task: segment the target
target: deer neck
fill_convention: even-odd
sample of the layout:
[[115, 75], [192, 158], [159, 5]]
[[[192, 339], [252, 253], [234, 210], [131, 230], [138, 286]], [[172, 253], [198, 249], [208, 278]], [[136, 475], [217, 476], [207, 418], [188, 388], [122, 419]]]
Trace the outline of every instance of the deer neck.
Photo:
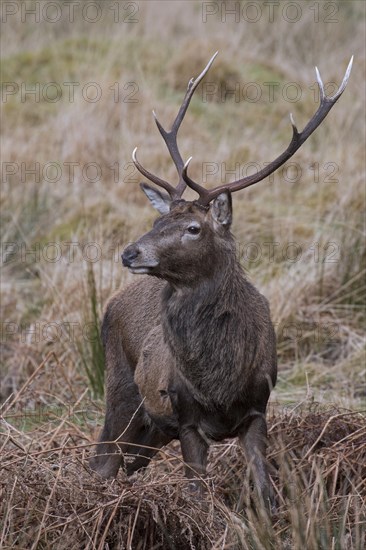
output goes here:
[[186, 306], [189, 310], [193, 307], [194, 311], [202, 305], [206, 306], [209, 303], [214, 303], [218, 302], [222, 293], [234, 286], [237, 281], [245, 281], [244, 274], [242, 269], [237, 259], [235, 251], [235, 243], [231, 238], [229, 242], [225, 241], [211, 254], [214, 259], [204, 275], [199, 274], [196, 278], [187, 284], [184, 280], [168, 280], [163, 295], [163, 314], [166, 309], [169, 311], [176, 306], [182, 307]]
[[241, 326], [232, 326], [236, 321], [238, 303], [242, 302], [247, 282], [234, 253], [229, 253], [221, 262], [217, 262], [216, 270], [209, 279], [205, 279], [190, 287], [175, 287], [168, 283], [163, 292], [162, 303], [162, 321], [165, 339], [170, 349], [179, 375], [186, 381], [197, 400], [208, 406], [224, 402], [222, 386], [215, 397], [215, 390], [211, 390], [208, 403], [205, 388], [218, 386], [220, 378], [226, 378], [226, 389], [231, 397], [235, 395], [237, 371], [234, 365], [242, 360], [238, 356], [241, 352], [237, 344], [237, 336]]

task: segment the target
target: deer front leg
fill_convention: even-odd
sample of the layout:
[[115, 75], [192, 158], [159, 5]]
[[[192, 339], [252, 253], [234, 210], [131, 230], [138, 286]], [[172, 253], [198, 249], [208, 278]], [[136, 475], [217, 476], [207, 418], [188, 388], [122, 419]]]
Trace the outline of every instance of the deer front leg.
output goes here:
[[185, 464], [185, 475], [191, 482], [191, 486], [195, 491], [202, 492], [203, 488], [203, 484], [197, 477], [205, 477], [207, 462], [208, 444], [198, 431], [198, 421], [200, 416], [197, 404], [186, 388], [183, 383], [175, 382], [170, 385], [168, 390], [174, 414], [178, 424], [178, 430], [182, 453]]
[[247, 424], [243, 430], [239, 434], [239, 440], [244, 450], [247, 462], [253, 476], [258, 495], [263, 502], [268, 511], [273, 507], [273, 497], [270, 484], [266, 460], [267, 436], [267, 426], [264, 414], [258, 412], [254, 412], [249, 425]]
[[145, 433], [148, 428], [145, 426], [143, 409], [136, 395], [136, 399], [132, 400], [130, 396], [132, 403], [127, 401], [127, 396], [121, 396], [121, 402], [115, 402], [111, 403], [107, 401], [107, 411], [104, 426], [99, 438], [99, 443], [96, 448], [96, 455], [92, 457], [89, 464], [91, 468], [99, 473], [102, 477], [107, 478], [116, 476], [120, 467], [124, 465], [124, 459], [123, 455], [128, 452], [132, 443], [138, 443], [144, 439]]
[[[166, 435], [155, 426], [151, 424], [146, 427], [140, 438], [135, 441], [135, 445], [131, 445], [128, 450], [129, 454], [136, 456], [133, 461], [126, 466], [127, 475], [131, 475], [136, 471], [147, 466], [151, 460], [159, 450], [162, 447], [170, 442], [172, 438]], [[136, 445], [137, 442], [139, 446]]]
[[131, 443], [140, 441], [144, 436], [146, 429], [145, 412], [138, 389], [134, 381], [133, 370], [127, 359], [122, 347], [119, 336], [114, 334], [110, 325], [107, 311], [103, 324], [105, 336], [104, 341], [106, 364], [106, 414], [104, 426], [99, 439], [99, 443], [96, 448], [96, 455], [90, 461], [90, 466], [104, 478], [115, 477], [123, 463], [123, 454], [127, 452]]
[[201, 493], [203, 489], [203, 485], [201, 480], [196, 478], [205, 476], [207, 463], [208, 444], [199, 433], [196, 427], [191, 425], [183, 425], [179, 431], [179, 437], [181, 445], [182, 453], [185, 464], [185, 475], [191, 482], [193, 489]]

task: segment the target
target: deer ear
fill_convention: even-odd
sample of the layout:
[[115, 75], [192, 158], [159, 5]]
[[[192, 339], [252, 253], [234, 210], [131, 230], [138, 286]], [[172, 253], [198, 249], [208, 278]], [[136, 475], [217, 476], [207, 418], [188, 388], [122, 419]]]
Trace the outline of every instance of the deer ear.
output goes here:
[[142, 190], [145, 194], [154, 208], [161, 214], [167, 214], [170, 210], [171, 203], [171, 199], [169, 195], [145, 183], [141, 183], [140, 186]]
[[231, 194], [228, 190], [219, 195], [212, 203], [210, 209], [212, 217], [215, 223], [226, 228], [230, 228], [232, 221], [232, 203]]

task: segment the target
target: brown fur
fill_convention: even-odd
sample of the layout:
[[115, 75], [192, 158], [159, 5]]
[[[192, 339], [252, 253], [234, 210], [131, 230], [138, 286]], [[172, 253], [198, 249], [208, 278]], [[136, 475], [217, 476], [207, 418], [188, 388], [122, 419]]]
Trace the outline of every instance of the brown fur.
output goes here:
[[[253, 470], [259, 493], [268, 502], [269, 484], [265, 461], [266, 435], [265, 411], [270, 392], [276, 380], [276, 353], [275, 338], [267, 301], [246, 278], [235, 256], [235, 243], [230, 233], [231, 215], [231, 198], [227, 194], [219, 197], [208, 210], [186, 201], [173, 202], [170, 211], [155, 222], [153, 229], [124, 251], [122, 262], [133, 270], [146, 270], [151, 277], [143, 276], [111, 298], [105, 313], [102, 330], [107, 365], [106, 420], [92, 465], [102, 476], [114, 476], [123, 462], [123, 454], [135, 455], [133, 462], [126, 465], [128, 474], [146, 465], [158, 448], [174, 438], [180, 438], [187, 477], [194, 478], [205, 473], [208, 441], [238, 436]], [[192, 234], [192, 225], [199, 228], [199, 234]]]
[[[125, 453], [137, 454], [132, 464], [127, 465], [128, 473], [146, 465], [158, 447], [174, 438], [179, 438], [186, 467], [186, 475], [191, 478], [205, 474], [209, 439], [221, 440], [227, 437], [238, 437], [243, 447], [255, 479], [259, 495], [268, 506], [270, 490], [265, 458], [267, 432], [265, 414], [270, 392], [276, 381], [277, 368], [275, 335], [267, 301], [245, 277], [235, 255], [235, 244], [230, 231], [232, 212], [230, 191], [237, 191], [264, 179], [291, 157], [323, 120], [345, 89], [352, 65], [352, 57], [340, 88], [331, 98], [326, 98], [319, 74], [317, 78], [321, 92], [321, 104], [302, 132], [298, 132], [292, 119], [293, 135], [288, 148], [276, 159], [257, 174], [208, 190], [192, 180], [187, 173], [189, 160], [184, 164], [177, 142], [177, 134], [194, 91], [214, 61], [216, 53], [198, 77], [190, 80], [184, 99], [170, 130], [166, 131], [156, 119], [156, 123], [178, 171], [179, 181], [176, 187], [147, 171], [137, 160], [135, 148], [133, 155], [134, 164], [143, 175], [167, 191], [168, 195], [146, 184], [140, 185], [153, 205], [162, 215], [155, 223], [153, 229], [124, 250], [122, 263], [134, 273], [145, 273], [157, 279], [142, 280], [120, 292], [109, 302], [103, 322], [103, 337], [107, 366], [107, 407], [105, 424], [92, 466], [104, 476], [116, 475]], [[196, 202], [187, 202], [181, 198], [187, 185], [199, 195]]]
[[[157, 346], [157, 342], [164, 343], [164, 337], [161, 324], [151, 330], [144, 341], [144, 345], [137, 364], [134, 378], [135, 382], [139, 389], [140, 394], [143, 399], [144, 406], [148, 414], [158, 416], [171, 416], [173, 411], [168, 391], [171, 374], [172, 359], [168, 346], [164, 344]], [[166, 368], [162, 369], [160, 365], [164, 365]]]

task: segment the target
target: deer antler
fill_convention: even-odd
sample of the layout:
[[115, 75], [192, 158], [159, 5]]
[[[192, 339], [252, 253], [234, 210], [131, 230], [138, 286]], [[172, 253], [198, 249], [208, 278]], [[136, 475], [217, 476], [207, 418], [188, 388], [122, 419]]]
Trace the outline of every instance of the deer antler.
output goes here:
[[320, 91], [320, 104], [318, 109], [314, 115], [305, 127], [302, 132], [299, 132], [295, 124], [292, 114], [289, 114], [293, 132], [291, 141], [287, 149], [277, 158], [256, 174], [217, 187], [211, 190], [207, 190], [192, 180], [187, 173], [188, 165], [192, 158], [191, 156], [183, 167], [182, 176], [187, 185], [199, 194], [198, 204], [206, 206], [221, 193], [225, 191], [235, 192], [242, 189], [250, 186], [262, 180], [271, 174], [293, 156], [294, 154], [321, 123], [344, 91], [348, 83], [353, 61], [353, 55], [347, 68], [344, 78], [338, 90], [333, 96], [329, 97], [325, 96], [324, 86], [319, 72], [317, 67], [315, 68], [317, 80]]
[[137, 147], [133, 150], [132, 158], [136, 167], [144, 176], [157, 185], [163, 188], [168, 192], [172, 199], [180, 199], [186, 187], [186, 183], [183, 176], [184, 163], [178, 148], [177, 141], [177, 134], [193, 95], [196, 89], [208, 71], [212, 64], [218, 53], [217, 51], [209, 61], [207, 65], [196, 79], [191, 78], [188, 84], [187, 90], [181, 106], [170, 131], [166, 131], [159, 122], [154, 111], [153, 114], [156, 124], [167, 146], [169, 152], [177, 169], [179, 179], [177, 187], [175, 187], [166, 181], [152, 174], [141, 165], [137, 159], [136, 155]]

